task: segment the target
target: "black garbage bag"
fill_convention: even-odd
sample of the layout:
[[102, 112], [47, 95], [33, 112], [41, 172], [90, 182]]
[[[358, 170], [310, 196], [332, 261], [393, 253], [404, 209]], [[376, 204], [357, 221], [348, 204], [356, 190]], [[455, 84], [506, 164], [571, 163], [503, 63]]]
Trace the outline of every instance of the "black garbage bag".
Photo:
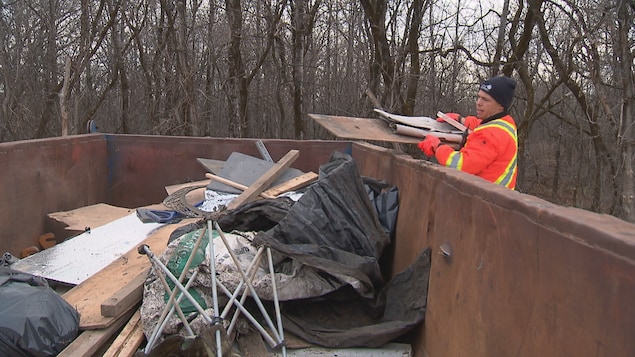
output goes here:
[[257, 234], [254, 239], [255, 244], [269, 246], [282, 255], [353, 286], [362, 297], [373, 298], [376, 290], [384, 284], [379, 264], [379, 260], [385, 247], [390, 243], [390, 238], [379, 222], [375, 208], [371, 203], [356, 165], [351, 156], [340, 152], [334, 152], [329, 162], [320, 166], [320, 177], [289, 210], [288, 214], [274, 227], [267, 231]]
[[45, 279], [28, 274], [15, 271], [5, 267], [0, 267], [0, 356], [55, 356], [76, 338], [79, 330], [79, 313], [55, 292], [49, 286]]

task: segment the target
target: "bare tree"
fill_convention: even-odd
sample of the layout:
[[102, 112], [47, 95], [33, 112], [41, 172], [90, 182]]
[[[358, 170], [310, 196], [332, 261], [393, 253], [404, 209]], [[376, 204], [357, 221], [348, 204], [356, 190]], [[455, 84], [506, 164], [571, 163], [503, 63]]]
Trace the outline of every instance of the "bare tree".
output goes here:
[[622, 89], [622, 100], [619, 129], [617, 137], [620, 151], [621, 163], [620, 168], [624, 173], [621, 182], [621, 216], [631, 222], [635, 222], [635, 122], [635, 78], [634, 71], [635, 48], [633, 38], [629, 38], [629, 31], [633, 30], [635, 6], [634, 2], [619, 1], [617, 9], [617, 40], [615, 45], [617, 54], [616, 58], [619, 60], [620, 74]]

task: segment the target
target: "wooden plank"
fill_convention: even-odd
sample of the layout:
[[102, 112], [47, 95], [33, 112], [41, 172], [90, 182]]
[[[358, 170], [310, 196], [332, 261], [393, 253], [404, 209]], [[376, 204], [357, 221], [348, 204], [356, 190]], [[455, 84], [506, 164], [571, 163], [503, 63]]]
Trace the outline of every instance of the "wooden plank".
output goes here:
[[140, 317], [140, 310], [138, 309], [109, 347], [101, 357], [132, 357], [145, 338]]
[[299, 156], [299, 150], [290, 150], [289, 152], [258, 179], [237, 197], [230, 202], [227, 208], [230, 209], [234, 209], [245, 203], [250, 201], [257, 197], [262, 192], [294, 162]]
[[[233, 181], [219, 176], [208, 173], [206, 173], [206, 177], [214, 181], [216, 181], [240, 190], [245, 191], [249, 187]], [[265, 198], [275, 198], [275, 196], [268, 194], [264, 193], [260, 193], [261, 196]]]
[[150, 269], [146, 269], [122, 288], [116, 292], [101, 304], [101, 315], [105, 317], [114, 317], [119, 316], [142, 300], [144, 284]]
[[411, 137], [394, 133], [385, 120], [372, 118], [360, 118], [337, 116], [314, 114], [308, 114], [308, 116], [334, 135], [339, 138], [345, 139], [364, 140], [402, 143], [411, 144], [416, 144], [422, 140], [419, 138]]
[[[222, 169], [217, 175], [248, 187], [255, 183], [257, 179], [262, 176], [276, 164], [273, 162], [269, 162], [265, 160], [238, 152], [233, 152], [228, 158]], [[293, 168], [288, 168], [275, 180], [266, 189], [282, 183], [294, 177], [301, 176], [304, 172]], [[223, 192], [239, 194], [244, 191], [215, 181], [209, 184], [208, 189], [219, 192]]]
[[111, 338], [131, 317], [135, 312], [131, 310], [119, 318], [114, 320], [112, 324], [105, 328], [96, 330], [90, 330], [82, 332], [76, 339], [57, 355], [59, 357], [91, 357], [105, 345]]
[[[167, 192], [169, 196], [170, 195], [179, 190], [185, 187], [200, 186], [206, 185], [210, 182], [206, 180], [202, 180], [198, 181], [190, 182], [183, 183], [176, 185], [165, 186], [165, 192]], [[188, 194], [193, 194], [197, 190], [191, 192]], [[201, 190], [205, 191], [205, 187], [202, 187]]]
[[295, 190], [306, 186], [314, 182], [318, 179], [319, 175], [313, 172], [309, 172], [297, 177], [289, 180], [283, 183], [265, 191], [262, 194], [264, 198], [266, 194], [274, 197], [286, 192]]
[[[80, 284], [71, 289], [62, 296], [69, 304], [77, 309], [80, 314], [80, 329], [101, 329], [110, 326], [117, 318], [101, 316], [101, 302], [111, 296], [113, 291], [118, 291], [128, 284], [140, 274], [151, 266], [147, 256], [139, 254], [136, 247]], [[176, 228], [196, 221], [196, 219], [186, 219], [178, 223], [163, 226], [144, 240], [141, 244], [147, 244], [156, 255], [160, 255], [167, 247], [167, 243], [169, 236]]]

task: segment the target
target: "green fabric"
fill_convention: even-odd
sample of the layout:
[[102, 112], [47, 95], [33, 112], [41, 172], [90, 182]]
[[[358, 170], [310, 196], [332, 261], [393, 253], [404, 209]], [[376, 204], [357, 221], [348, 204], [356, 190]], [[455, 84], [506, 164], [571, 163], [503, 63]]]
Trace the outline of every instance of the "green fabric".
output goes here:
[[[202, 233], [204, 229], [199, 229], [185, 234], [180, 240], [176, 248], [172, 253], [166, 265], [168, 269], [174, 276], [178, 278], [184, 269], [190, 254], [194, 254], [189, 269], [195, 268], [205, 260], [205, 253], [209, 240], [209, 235], [205, 234], [200, 243], [197, 250], [193, 251], [196, 241]], [[197, 288], [191, 287], [187, 290], [203, 309], [207, 309], [207, 305]], [[184, 314], [191, 313], [197, 310], [187, 297], [184, 296], [179, 304]], [[166, 279], [171, 290], [176, 286], [170, 279]], [[164, 296], [165, 301], [168, 301], [170, 293], [166, 292]], [[213, 238], [218, 237], [218, 233], [214, 230]], [[185, 285], [187, 281], [183, 281], [182, 284]]]

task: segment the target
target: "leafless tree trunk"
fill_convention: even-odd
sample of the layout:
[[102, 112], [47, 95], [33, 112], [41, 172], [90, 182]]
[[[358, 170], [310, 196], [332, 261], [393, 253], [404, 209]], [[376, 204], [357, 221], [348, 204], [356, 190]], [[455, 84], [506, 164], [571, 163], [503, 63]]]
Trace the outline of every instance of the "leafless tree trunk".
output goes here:
[[603, 160], [603, 155], [607, 155], [609, 158], [610, 177], [615, 178], [616, 168], [612, 163], [610, 151], [607, 148], [602, 137], [599, 125], [600, 118], [596, 116], [590, 106], [587, 96], [578, 83], [571, 78], [571, 69], [566, 66], [559, 53], [552, 43], [542, 14], [540, 14], [537, 22], [542, 43], [551, 58], [560, 77], [564, 79], [565, 84], [573, 94], [578, 104], [586, 115], [586, 120], [591, 136], [595, 151], [595, 158], [596, 170], [594, 174], [594, 184], [592, 206], [595, 210], [599, 210], [600, 204], [601, 186], [601, 182], [599, 174], [602, 172]]
[[623, 98], [618, 137], [621, 157], [622, 169], [624, 173], [621, 177], [621, 205], [622, 217], [631, 222], [635, 222], [635, 117], [635, 77], [634, 73], [635, 69], [633, 65], [634, 59], [634, 47], [629, 42], [629, 31], [633, 31], [633, 25], [635, 8], [635, 4], [631, 3], [629, 12], [629, 4], [625, 1], [620, 1], [617, 10], [618, 26], [617, 33], [618, 39], [616, 49], [621, 67], [622, 97]]

